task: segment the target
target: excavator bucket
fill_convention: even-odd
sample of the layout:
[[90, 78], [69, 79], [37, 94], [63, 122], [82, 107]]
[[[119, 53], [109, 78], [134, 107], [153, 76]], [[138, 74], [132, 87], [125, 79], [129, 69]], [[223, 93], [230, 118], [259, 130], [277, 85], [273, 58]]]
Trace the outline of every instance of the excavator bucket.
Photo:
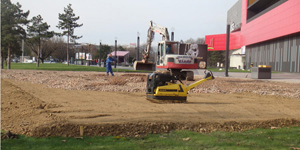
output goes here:
[[153, 62], [149, 62], [145, 63], [141, 61], [135, 61], [134, 64], [134, 70], [141, 70], [150, 71], [154, 71], [155, 67], [154, 69], [154, 66]]

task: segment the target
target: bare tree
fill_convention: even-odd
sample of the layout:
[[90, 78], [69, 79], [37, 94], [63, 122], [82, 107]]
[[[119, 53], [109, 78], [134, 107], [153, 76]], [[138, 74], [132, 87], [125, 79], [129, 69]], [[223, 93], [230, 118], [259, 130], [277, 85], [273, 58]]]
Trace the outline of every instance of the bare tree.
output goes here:
[[129, 51], [129, 63], [131, 63], [136, 60], [136, 55], [137, 47], [130, 47], [126, 49], [128, 50], [126, 51]]
[[197, 44], [205, 44], [205, 38], [197, 38], [196, 41]]
[[43, 58], [41, 59], [44, 64], [44, 60], [55, 53], [57, 51], [60, 49], [64, 48], [64, 39], [60, 37], [54, 37], [52, 38], [46, 42], [45, 41], [42, 45], [43, 50], [42, 53]]
[[[44, 63], [44, 60], [48, 58], [48, 57], [52, 55], [57, 51], [63, 48], [65, 48], [65, 43], [63, 38], [61, 37], [54, 37], [48, 40], [43, 41], [40, 46], [41, 53], [42, 53], [41, 57], [38, 58], [41, 59], [42, 63]], [[38, 53], [38, 45], [35, 44], [30, 42], [26, 42], [26, 44], [37, 57]]]
[[89, 52], [90, 51], [89, 53], [91, 53], [93, 58], [93, 59], [97, 59], [100, 57], [96, 57], [97, 55], [98, 49], [97, 51], [96, 45], [91, 44], [89, 48], [90, 48]]
[[187, 40], [183, 43], [190, 43], [194, 44], [195, 42], [196, 41], [192, 38], [191, 38]]
[[29, 38], [27, 40], [28, 42], [26, 43], [30, 44], [33, 52], [36, 53], [37, 57], [37, 67], [39, 67], [39, 60], [41, 59], [42, 63], [44, 60], [45, 56], [40, 55], [42, 54], [41, 47], [45, 40], [46, 41], [47, 41], [54, 36], [54, 31], [48, 31], [50, 27], [51, 26], [46, 23], [48, 22], [43, 22], [43, 17], [42, 19], [41, 15], [37, 15], [39, 16], [34, 16], [31, 20], [31, 25], [27, 26], [28, 34]]
[[183, 43], [199, 44], [204, 44], [205, 42], [205, 38], [199, 38], [195, 39], [191, 38], [187, 40]]
[[[150, 49], [150, 55], [148, 60], [155, 63], [156, 51], [156, 49], [154, 47], [156, 47], [156, 45], [153, 47], [153, 45]], [[139, 57], [139, 58], [143, 58], [144, 51], [147, 47], [147, 45], [145, 44], [141, 44], [139, 50], [140, 48]]]
[[66, 50], [65, 52], [66, 47], [65, 40], [63, 38], [59, 37], [54, 37], [56, 38], [51, 39], [52, 41], [53, 39], [52, 44], [56, 45], [52, 47], [55, 47], [56, 49], [52, 54], [53, 58], [59, 59], [60, 60], [64, 60], [66, 58], [67, 54]]

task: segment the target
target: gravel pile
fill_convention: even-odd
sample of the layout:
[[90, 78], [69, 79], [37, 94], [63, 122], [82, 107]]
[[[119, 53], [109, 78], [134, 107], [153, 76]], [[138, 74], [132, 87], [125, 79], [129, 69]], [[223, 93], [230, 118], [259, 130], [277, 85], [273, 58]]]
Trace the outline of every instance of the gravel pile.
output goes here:
[[[50, 88], [58, 88], [70, 90], [87, 90], [100, 91], [123, 92], [146, 92], [146, 80], [147, 74], [129, 73], [116, 73], [114, 77], [112, 76], [108, 76], [104, 73], [96, 72], [83, 72], [61, 71], [46, 71], [24, 70], [2, 70], [2, 78], [13, 79], [19, 81], [25, 81], [30, 82], [36, 84], [46, 84]], [[291, 83], [246, 79], [227, 78], [223, 77], [217, 77], [216, 79], [211, 81], [205, 82], [201, 84], [195, 88], [189, 91], [189, 93], [221, 93], [225, 94], [230, 93], [234, 93], [249, 92], [262, 95], [272, 95], [276, 96], [292, 98], [296, 99], [300, 99], [300, 83]], [[196, 81], [184, 81], [185, 86], [191, 84]], [[195, 80], [200, 80], [202, 77], [195, 77]]]

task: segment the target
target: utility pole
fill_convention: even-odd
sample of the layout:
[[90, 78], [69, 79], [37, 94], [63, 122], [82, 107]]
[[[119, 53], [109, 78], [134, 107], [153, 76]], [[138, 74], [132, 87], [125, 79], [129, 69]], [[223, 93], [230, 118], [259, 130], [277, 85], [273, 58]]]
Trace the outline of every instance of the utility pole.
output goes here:
[[24, 39], [22, 39], [22, 60], [21, 60], [23, 64], [24, 62]]
[[229, 61], [229, 57], [228, 59], [229, 55], [229, 51], [230, 39], [230, 26], [228, 23], [227, 27], [226, 36], [226, 46], [225, 61], [225, 77], [226, 77], [230, 76], [228, 75]]
[[140, 34], [141, 33], [137, 32], [137, 48], [136, 57], [136, 61], [140, 60], [139, 59], [139, 48], [140, 36], [139, 38]]
[[89, 44], [89, 48], [88, 61], [88, 66], [90, 66], [90, 56], [91, 56], [90, 52], [90, 48], [91, 44]]
[[[117, 52], [116, 54], [117, 48], [117, 37], [115, 37], [115, 59], [117, 59]], [[116, 68], [117, 62], [117, 60], [116, 60], [114, 68]]]
[[170, 29], [172, 30], [171, 35], [171, 41], [174, 41], [174, 32], [175, 28], [173, 27]]
[[99, 48], [99, 59], [98, 64], [99, 62], [99, 67], [101, 67], [101, 41], [100, 39]]
[[84, 58], [83, 56], [85, 55], [83, 52], [83, 47], [82, 45], [82, 50], [81, 61], [81, 65], [83, 65], [83, 59], [84, 61], [83, 57]]

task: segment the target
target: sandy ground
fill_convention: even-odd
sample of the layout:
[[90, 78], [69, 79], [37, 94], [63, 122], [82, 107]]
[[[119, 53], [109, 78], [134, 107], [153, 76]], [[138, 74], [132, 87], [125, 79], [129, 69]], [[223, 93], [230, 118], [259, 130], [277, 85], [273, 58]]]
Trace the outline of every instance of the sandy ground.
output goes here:
[[[85, 135], [98, 136], [111, 135], [134, 136], [144, 135], [148, 133], [161, 133], [179, 129], [186, 129], [199, 132], [209, 132], [217, 130], [232, 131], [241, 131], [258, 127], [269, 128], [273, 126], [278, 127], [296, 125], [300, 125], [300, 111], [299, 90], [300, 84], [265, 82], [253, 80], [228, 79], [222, 78], [207, 82], [203, 85], [195, 89], [188, 94], [188, 102], [183, 104], [158, 104], [150, 102], [145, 99], [144, 84], [145, 86], [145, 74], [118, 74], [114, 77], [106, 76], [101, 73], [91, 72], [70, 72], [64, 72], [42, 71], [2, 71], [1, 86], [1, 130], [9, 130], [15, 133], [41, 137], [58, 135], [61, 136], [79, 136], [79, 126], [84, 126]], [[223, 88], [225, 80], [227, 84], [233, 86], [228, 89]], [[36, 75], [44, 76], [37, 81]], [[220, 84], [221, 89], [217, 87]], [[69, 78], [73, 78], [72, 82]]]

